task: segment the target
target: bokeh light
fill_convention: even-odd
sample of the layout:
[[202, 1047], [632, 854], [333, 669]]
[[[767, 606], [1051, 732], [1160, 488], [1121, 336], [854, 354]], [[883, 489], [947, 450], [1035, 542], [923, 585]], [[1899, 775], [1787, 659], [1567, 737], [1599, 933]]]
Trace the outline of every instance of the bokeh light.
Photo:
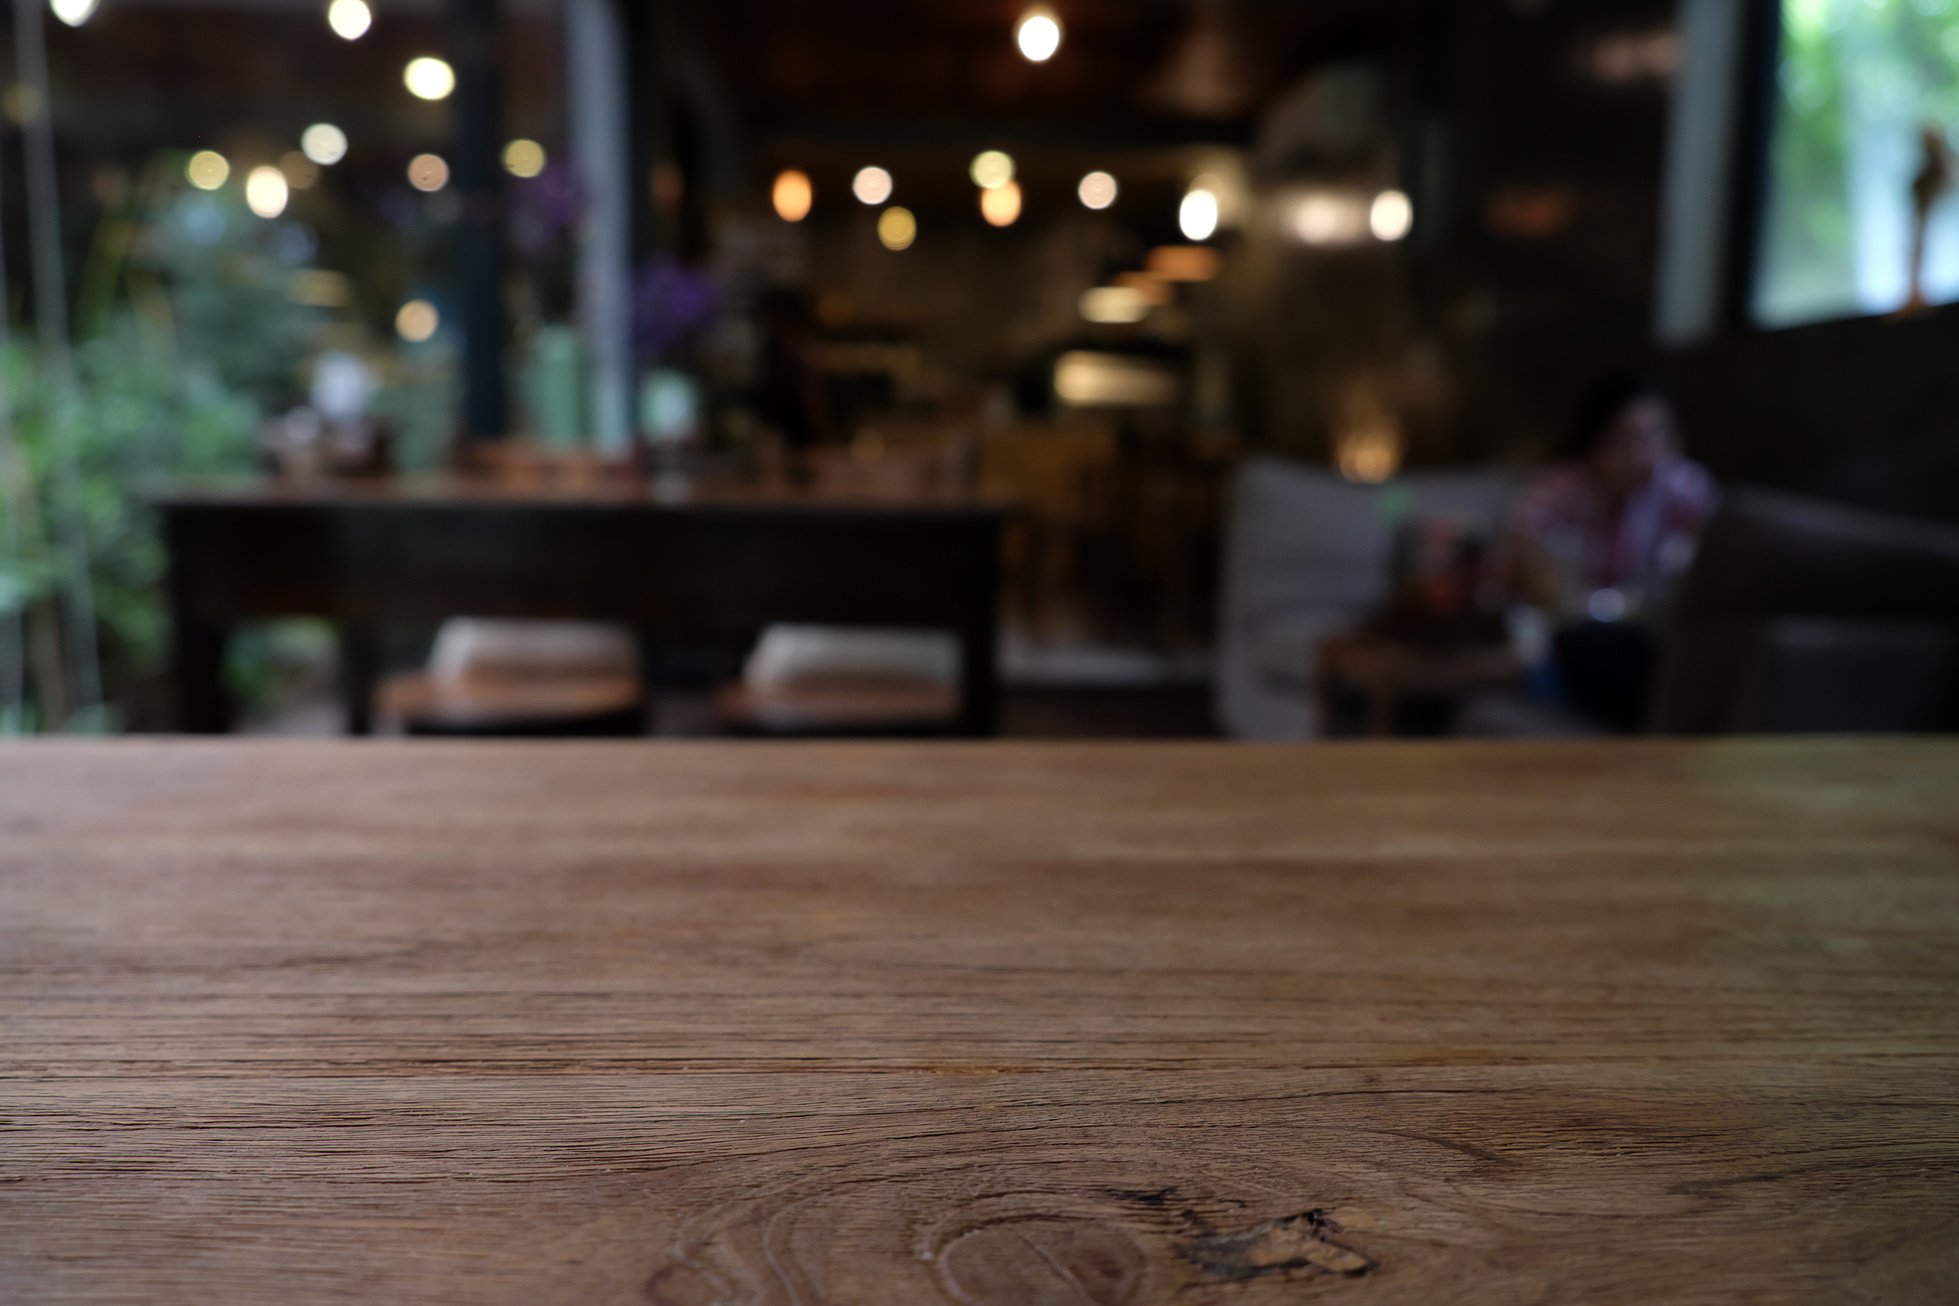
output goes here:
[[881, 213], [877, 226], [879, 239], [888, 250], [899, 251], [907, 249], [915, 242], [917, 225], [915, 217], [910, 210], [900, 206], [894, 206]]
[[985, 221], [995, 227], [1005, 227], [1014, 223], [1020, 215], [1022, 208], [1022, 190], [1017, 182], [1009, 181], [1002, 185], [980, 192], [980, 210]]
[[813, 203], [813, 188], [810, 178], [800, 170], [788, 169], [779, 173], [773, 183], [771, 198], [774, 210], [782, 220], [792, 223], [800, 222], [810, 213]]
[[315, 123], [304, 130], [301, 136], [301, 149], [309, 160], [323, 166], [332, 166], [345, 157], [348, 147], [347, 137], [339, 127], [330, 123]]
[[409, 61], [404, 68], [403, 77], [404, 84], [413, 95], [424, 100], [437, 101], [447, 98], [455, 88], [455, 72], [445, 60], [431, 56], [420, 56]]
[[1151, 305], [1147, 298], [1134, 288], [1123, 286], [1105, 286], [1092, 289], [1082, 295], [1079, 302], [1080, 315], [1087, 321], [1102, 324], [1130, 324], [1139, 322], [1148, 315]]
[[1220, 258], [1216, 250], [1206, 246], [1192, 245], [1172, 245], [1153, 248], [1146, 257], [1146, 269], [1152, 275], [1164, 281], [1189, 283], [1210, 281], [1218, 275]]
[[244, 192], [247, 205], [258, 217], [269, 219], [278, 217], [286, 208], [290, 194], [289, 184], [279, 168], [271, 166], [259, 166], [252, 169], [246, 177]]
[[280, 156], [279, 167], [292, 189], [310, 189], [319, 179], [319, 168], [299, 150], [286, 151]]
[[987, 150], [975, 156], [970, 167], [970, 175], [975, 184], [984, 189], [992, 189], [1004, 186], [1013, 181], [1015, 174], [1015, 163], [1011, 156], [1000, 150]]
[[1057, 52], [1062, 40], [1062, 28], [1054, 12], [1043, 5], [1036, 5], [1025, 11], [1019, 20], [1015, 30], [1015, 41], [1022, 55], [1032, 62], [1045, 62]]
[[502, 156], [502, 163], [507, 173], [520, 178], [533, 178], [541, 174], [547, 162], [547, 155], [543, 145], [526, 137], [511, 140], [505, 147]]
[[403, 304], [396, 314], [395, 327], [400, 338], [409, 343], [425, 343], [434, 335], [440, 324], [439, 314], [433, 304], [423, 299], [413, 299]]
[[1106, 209], [1114, 203], [1118, 194], [1118, 185], [1115, 178], [1106, 171], [1093, 171], [1083, 176], [1078, 187], [1078, 196], [1082, 204], [1092, 210]]
[[1173, 289], [1166, 281], [1147, 271], [1130, 270], [1118, 273], [1111, 279], [1112, 284], [1133, 290], [1153, 306], [1161, 306], [1170, 303], [1174, 296]]
[[33, 120], [41, 112], [42, 102], [40, 94], [34, 87], [21, 83], [16, 83], [7, 87], [0, 101], [7, 119], [17, 124], [25, 124]]
[[365, 0], [332, 0], [327, 9], [327, 22], [336, 35], [350, 41], [357, 39], [368, 31], [373, 21], [370, 7]]
[[1219, 217], [1219, 207], [1216, 195], [1209, 190], [1199, 187], [1188, 191], [1180, 204], [1178, 220], [1180, 229], [1187, 239], [1197, 241], [1209, 239], [1217, 229]]
[[856, 198], [868, 205], [878, 205], [889, 199], [894, 189], [893, 177], [886, 169], [876, 166], [868, 166], [859, 170], [852, 181], [852, 191]]
[[202, 150], [193, 154], [186, 163], [185, 174], [191, 185], [204, 190], [215, 190], [223, 186], [230, 174], [230, 164], [223, 155], [211, 150]]
[[426, 193], [438, 192], [447, 185], [450, 175], [449, 167], [444, 159], [434, 153], [423, 153], [414, 157], [408, 164], [407, 175], [411, 185]]
[[1389, 189], [1376, 196], [1371, 206], [1369, 216], [1370, 228], [1377, 239], [1387, 242], [1399, 241], [1407, 235], [1412, 227], [1413, 213], [1411, 202], [1406, 194], [1398, 190]]
[[98, 7], [99, 0], [49, 0], [50, 9], [58, 20], [71, 27], [79, 27], [86, 23]]

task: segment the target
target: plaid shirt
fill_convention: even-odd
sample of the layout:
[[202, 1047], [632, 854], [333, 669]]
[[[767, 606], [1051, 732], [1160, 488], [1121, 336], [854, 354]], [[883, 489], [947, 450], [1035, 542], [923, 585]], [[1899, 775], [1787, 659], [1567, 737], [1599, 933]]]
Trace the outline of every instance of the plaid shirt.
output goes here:
[[1577, 465], [1560, 466], [1544, 473], [1524, 490], [1511, 508], [1509, 526], [1512, 536], [1530, 546], [1556, 569], [1565, 588], [1590, 592], [1608, 587], [1658, 599], [1691, 561], [1698, 534], [1718, 503], [1718, 488], [1704, 468], [1682, 457], [1661, 464], [1648, 484], [1628, 497], [1615, 514], [1598, 494], [1586, 469]]

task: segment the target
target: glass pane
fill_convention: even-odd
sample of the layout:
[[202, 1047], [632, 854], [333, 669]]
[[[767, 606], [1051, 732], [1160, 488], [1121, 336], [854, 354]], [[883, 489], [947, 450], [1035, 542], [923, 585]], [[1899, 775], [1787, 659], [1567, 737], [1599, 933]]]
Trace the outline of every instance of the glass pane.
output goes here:
[[[1761, 325], [1780, 326], [1896, 310], [1909, 294], [1914, 222], [1913, 182], [1927, 162], [1927, 128], [1947, 142], [1959, 117], [1959, 0], [1786, 0], [1764, 240], [1753, 309]], [[1933, 303], [1959, 301], [1959, 201], [1949, 189], [1934, 205], [1925, 250], [1925, 295]]]

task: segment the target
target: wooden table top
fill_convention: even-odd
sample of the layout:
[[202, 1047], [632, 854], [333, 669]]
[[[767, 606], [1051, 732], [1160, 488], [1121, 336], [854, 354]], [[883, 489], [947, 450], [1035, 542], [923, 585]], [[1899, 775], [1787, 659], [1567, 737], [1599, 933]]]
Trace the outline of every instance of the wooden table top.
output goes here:
[[111, 741], [0, 749], [0, 1295], [9, 1301], [1032, 1304], [1369, 1302], [1947, 1302], [1959, 1297], [1959, 754], [1954, 742], [1319, 746], [495, 744]]
[[1016, 507], [1010, 500], [968, 492], [925, 488], [822, 487], [715, 480], [624, 480], [569, 476], [508, 479], [431, 474], [381, 478], [302, 478], [238, 477], [183, 481], [156, 489], [150, 500], [167, 509], [246, 511], [291, 508], [466, 510], [490, 508], [539, 507], [601, 511], [648, 511], [776, 513], [809, 512], [1004, 517]]

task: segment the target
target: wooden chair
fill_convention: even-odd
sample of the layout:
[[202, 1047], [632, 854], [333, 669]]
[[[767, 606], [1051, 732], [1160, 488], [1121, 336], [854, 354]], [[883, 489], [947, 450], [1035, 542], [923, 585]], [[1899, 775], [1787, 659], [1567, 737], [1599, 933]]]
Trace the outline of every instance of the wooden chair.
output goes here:
[[716, 706], [724, 723], [738, 733], [758, 735], [857, 736], [927, 736], [948, 734], [955, 728], [959, 706], [959, 654], [951, 634], [841, 627], [777, 625], [767, 629], [747, 662], [742, 679], [719, 690]]
[[461, 618], [444, 624], [425, 670], [394, 675], [384, 681], [376, 697], [379, 716], [413, 736], [631, 736], [646, 732], [648, 707], [633, 636], [622, 628], [578, 622], [513, 621]]

